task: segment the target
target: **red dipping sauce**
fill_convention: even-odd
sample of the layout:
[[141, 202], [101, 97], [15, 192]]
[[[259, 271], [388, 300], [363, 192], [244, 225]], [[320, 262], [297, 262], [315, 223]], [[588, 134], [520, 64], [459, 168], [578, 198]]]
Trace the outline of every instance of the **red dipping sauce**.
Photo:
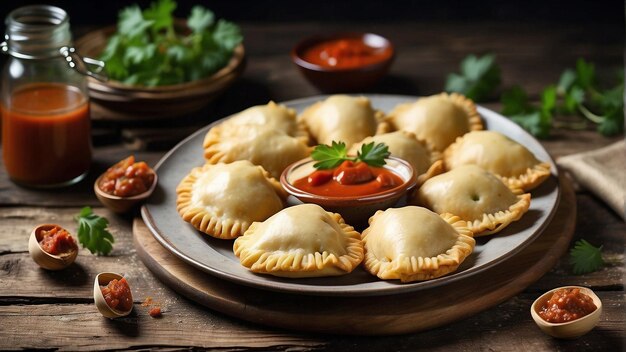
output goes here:
[[293, 186], [305, 192], [322, 196], [347, 197], [372, 195], [392, 189], [403, 184], [403, 179], [392, 171], [388, 169], [380, 167], [372, 167], [362, 162], [344, 161], [341, 165], [333, 169], [327, 170], [316, 170], [309, 175], [294, 181]]
[[538, 313], [541, 318], [551, 323], [562, 323], [578, 319], [591, 313], [597, 309], [591, 297], [583, 293], [577, 288], [566, 288], [555, 291], [550, 299], [545, 302]]
[[126, 197], [138, 195], [147, 191], [151, 187], [155, 177], [154, 173], [144, 161], [136, 162], [134, 156], [129, 157], [117, 163], [108, 169], [99, 182], [98, 187], [104, 192], [115, 196]]
[[38, 83], [26, 85], [15, 91], [2, 108], [2, 139], [4, 163], [8, 174], [16, 182], [32, 186], [56, 186], [71, 182], [83, 176], [88, 171], [91, 161], [91, 131], [88, 100], [77, 88], [62, 84], [50, 83]]
[[121, 280], [114, 279], [110, 281], [106, 287], [101, 287], [101, 290], [104, 297], [108, 306], [114, 309], [121, 311], [127, 311], [131, 309], [133, 305], [132, 296], [129, 286], [125, 278], [119, 279]]
[[59, 226], [55, 226], [47, 230], [43, 229], [40, 231], [41, 239], [39, 243], [42, 249], [46, 252], [53, 255], [60, 255], [67, 254], [78, 249], [77, 245], [72, 236], [64, 229]]
[[382, 62], [388, 59], [392, 56], [392, 51], [391, 47], [386, 45], [376, 46], [369, 44], [366, 39], [366, 36], [361, 38], [346, 38], [323, 41], [314, 45], [304, 51], [302, 55], [304, 60], [313, 64], [328, 68], [349, 69], [370, 65]]

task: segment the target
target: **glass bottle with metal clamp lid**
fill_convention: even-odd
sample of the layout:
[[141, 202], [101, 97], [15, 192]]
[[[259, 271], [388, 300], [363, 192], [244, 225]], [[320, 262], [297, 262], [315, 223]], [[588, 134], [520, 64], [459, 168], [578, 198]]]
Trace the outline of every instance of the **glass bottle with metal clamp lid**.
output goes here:
[[[99, 73], [104, 66], [103, 62], [78, 56], [73, 47], [68, 14], [58, 7], [43, 5], [32, 5], [16, 9], [7, 15], [5, 41], [0, 44], [0, 50], [10, 56], [5, 65], [2, 77], [2, 89], [0, 107], [2, 118], [2, 149], [4, 165], [10, 178], [18, 184], [35, 187], [57, 187], [76, 183], [86, 176], [91, 163], [91, 127], [89, 111], [89, 100], [86, 75], [105, 80]], [[94, 71], [89, 70], [91, 66], [95, 67]]]

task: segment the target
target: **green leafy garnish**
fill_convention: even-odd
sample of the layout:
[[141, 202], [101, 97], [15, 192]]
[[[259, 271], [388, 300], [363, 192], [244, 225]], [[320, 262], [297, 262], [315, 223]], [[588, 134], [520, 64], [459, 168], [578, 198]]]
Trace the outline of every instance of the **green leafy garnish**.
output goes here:
[[474, 55], [467, 56], [462, 62], [460, 66], [460, 74], [454, 73], [448, 74], [445, 90], [449, 92], [458, 92], [475, 101], [481, 101], [490, 96], [500, 84], [500, 68], [496, 63], [494, 54], [488, 54], [478, 58]]
[[176, 31], [176, 25], [173, 13], [177, 4], [172, 0], [159, 0], [152, 3], [150, 7], [142, 11], [137, 4], [120, 10], [118, 19], [117, 32], [110, 38], [101, 58], [105, 63], [105, 70], [110, 78], [131, 85], [155, 86], [182, 83], [209, 76], [226, 65], [231, 57], [235, 48], [244, 39], [238, 26], [222, 19], [216, 21], [214, 13], [200, 5], [193, 6], [187, 22], [188, 34], [182, 34]]
[[114, 239], [111, 233], [107, 231], [108, 220], [93, 213], [91, 207], [84, 207], [75, 218], [79, 225], [77, 233], [79, 241], [83, 247], [89, 249], [91, 253], [107, 255], [112, 249], [112, 243], [114, 243]]
[[573, 265], [573, 273], [577, 275], [593, 272], [598, 270], [605, 264], [602, 258], [601, 253], [602, 246], [598, 247], [595, 247], [585, 240], [581, 239], [576, 242], [574, 247], [570, 251], [569, 263]]
[[347, 152], [346, 144], [342, 142], [332, 141], [331, 146], [321, 144], [315, 147], [315, 148], [311, 155], [312, 158], [317, 161], [313, 166], [318, 169], [331, 169], [346, 161], [351, 161], [355, 162], [360, 161], [375, 167], [381, 167], [386, 164], [385, 160], [390, 154], [387, 146], [383, 143], [376, 144], [373, 142], [367, 144], [363, 144], [356, 157], [348, 157]]

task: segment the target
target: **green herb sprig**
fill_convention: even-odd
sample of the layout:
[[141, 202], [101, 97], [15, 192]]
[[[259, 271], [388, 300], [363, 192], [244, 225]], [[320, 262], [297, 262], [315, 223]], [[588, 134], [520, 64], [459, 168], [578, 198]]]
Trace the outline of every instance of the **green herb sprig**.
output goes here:
[[480, 101], [492, 95], [501, 82], [500, 73], [500, 68], [495, 61], [495, 55], [491, 54], [487, 54], [481, 57], [473, 55], [469, 55], [461, 62], [460, 69], [460, 74], [452, 73], [448, 75], [445, 90], [449, 92], [458, 92], [473, 100]]
[[596, 271], [603, 267], [605, 263], [601, 255], [602, 246], [598, 247], [595, 247], [584, 239], [581, 239], [576, 242], [574, 247], [569, 252], [570, 256], [569, 261], [572, 266], [573, 273], [577, 275]]
[[355, 162], [360, 161], [375, 167], [381, 167], [386, 164], [385, 158], [389, 157], [390, 153], [387, 146], [383, 143], [376, 144], [373, 142], [367, 144], [363, 144], [358, 152], [356, 157], [352, 157], [348, 156], [346, 144], [343, 142], [332, 141], [330, 146], [323, 144], [316, 146], [311, 155], [312, 158], [317, 161], [313, 166], [318, 169], [331, 169], [348, 160]]
[[155, 86], [175, 84], [196, 80], [210, 75], [226, 65], [231, 57], [235, 48], [243, 39], [240, 29], [237, 25], [222, 19], [216, 21], [214, 13], [208, 9], [199, 5], [194, 6], [187, 20], [190, 33], [184, 35], [177, 32], [173, 14], [177, 4], [172, 0], [159, 0], [152, 3], [150, 7], [142, 11], [138, 5], [129, 6], [120, 11], [116, 33], [110, 38], [101, 58], [105, 63], [105, 69], [109, 78], [131, 85]]
[[108, 224], [108, 220], [93, 213], [91, 207], [83, 207], [79, 214], [75, 216], [75, 219], [78, 223], [78, 230], [77, 232], [79, 241], [83, 247], [89, 249], [92, 254], [107, 255], [112, 249], [112, 244], [114, 243], [114, 239], [111, 233], [107, 231]]

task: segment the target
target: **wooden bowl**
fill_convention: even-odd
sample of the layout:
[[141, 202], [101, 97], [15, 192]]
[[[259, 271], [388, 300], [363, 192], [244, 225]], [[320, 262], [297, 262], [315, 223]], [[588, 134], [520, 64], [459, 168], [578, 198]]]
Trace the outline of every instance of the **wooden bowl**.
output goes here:
[[[242, 43], [234, 50], [233, 55], [227, 65], [209, 77], [181, 84], [153, 87], [133, 86], [114, 81], [102, 82], [88, 76], [88, 85], [91, 102], [91, 115], [93, 120], [135, 121], [169, 119], [187, 115], [200, 110], [210, 103], [235, 82], [242, 73], [245, 67], [245, 51]], [[98, 58], [105, 47], [109, 37], [115, 33], [117, 26], [111, 26], [85, 34], [74, 43], [78, 52], [83, 56]]]
[[153, 171], [154, 175], [154, 179], [152, 184], [148, 190], [140, 194], [128, 197], [123, 197], [112, 195], [101, 190], [98, 185], [101, 179], [104, 175], [104, 173], [98, 177], [94, 183], [94, 191], [99, 201], [106, 207], [112, 211], [120, 214], [125, 213], [133, 209], [149, 197], [153, 192], [158, 182], [158, 175]]
[[[393, 44], [387, 39], [379, 35], [371, 33], [335, 33], [326, 35], [318, 35], [306, 38], [295, 45], [290, 54], [292, 60], [307, 80], [323, 92], [328, 93], [353, 92], [360, 92], [374, 85], [387, 74], [395, 56], [395, 50]], [[318, 44], [343, 39], [356, 39], [376, 50], [385, 50], [390, 54], [381, 61], [347, 68], [337, 67], [331, 67], [310, 62], [306, 56], [307, 50]]]
[[[531, 306], [531, 315], [533, 319], [542, 331], [551, 336], [564, 339], [571, 339], [579, 337], [591, 331], [597, 324], [602, 312], [602, 303], [598, 296], [589, 288], [577, 286], [566, 286], [553, 289], [545, 293], [535, 300]], [[580, 292], [591, 297], [596, 306], [596, 310], [587, 315], [572, 321], [561, 323], [550, 323], [539, 316], [539, 313], [544, 303], [549, 300], [553, 293], [558, 290], [565, 288], [579, 288]]]

